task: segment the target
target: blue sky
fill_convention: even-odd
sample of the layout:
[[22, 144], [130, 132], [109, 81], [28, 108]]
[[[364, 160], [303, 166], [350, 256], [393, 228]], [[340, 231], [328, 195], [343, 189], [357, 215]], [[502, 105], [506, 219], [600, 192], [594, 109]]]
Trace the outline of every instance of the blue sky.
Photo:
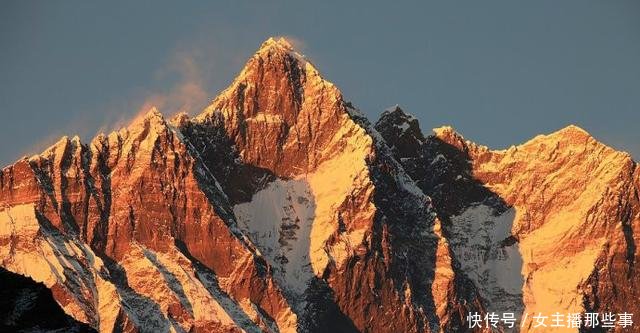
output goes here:
[[288, 36], [345, 95], [374, 121], [384, 108], [397, 104], [420, 119], [424, 131], [446, 124], [454, 127], [469, 139], [494, 148], [504, 148], [573, 123], [580, 126], [605, 143], [640, 157], [640, 42], [640, 1], [506, 1], [482, 1], [358, 2], [231, 1], [218, 3], [201, 1], [130, 1], [126, 2], [62, 1], [3, 1], [0, 5], [0, 164], [5, 165], [27, 154], [37, 153], [63, 135], [80, 135], [84, 140], [127, 123], [146, 102], [157, 102], [165, 116], [183, 108], [194, 114], [230, 82], [261, 42], [270, 36]]

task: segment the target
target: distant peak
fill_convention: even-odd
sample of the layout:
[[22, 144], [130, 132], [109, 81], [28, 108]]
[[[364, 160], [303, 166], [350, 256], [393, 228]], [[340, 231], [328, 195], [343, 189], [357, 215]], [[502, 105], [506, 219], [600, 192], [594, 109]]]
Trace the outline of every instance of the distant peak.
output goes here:
[[390, 146], [393, 146], [399, 158], [410, 157], [414, 157], [418, 155], [417, 148], [424, 143], [425, 139], [417, 119], [412, 115], [405, 112], [397, 105], [386, 109], [381, 115], [374, 128], [380, 133]]
[[594, 144], [603, 144], [597, 140], [586, 131], [578, 126], [572, 124], [551, 133], [544, 135], [539, 135], [524, 143], [523, 145], [534, 145], [545, 144], [552, 145], [563, 144], [569, 146], [580, 146], [590, 142]]
[[406, 121], [411, 121], [415, 119], [417, 119], [411, 114], [406, 112], [397, 104], [384, 110], [381, 116], [381, 118], [389, 116], [399, 117], [400, 118], [408, 120]]
[[458, 148], [462, 150], [466, 147], [466, 142], [463, 136], [456, 131], [453, 127], [449, 126], [440, 126], [442, 127], [434, 128], [433, 130], [435, 137], [442, 141]]
[[141, 133], [146, 133], [150, 132], [155, 133], [161, 133], [167, 130], [167, 124], [163, 115], [157, 108], [152, 106], [141, 110], [129, 124], [128, 126], [122, 128], [118, 133], [118, 135], [126, 136], [133, 135], [137, 135]]
[[448, 126], [443, 126], [436, 128], [433, 129], [433, 131], [437, 137], [441, 138], [454, 136], [462, 138], [462, 137], [453, 127], [446, 125]]
[[81, 147], [82, 145], [80, 137], [76, 135], [71, 138], [67, 135], [63, 135], [60, 139], [50, 146], [45, 149], [40, 153], [34, 154], [28, 159], [32, 161], [38, 160], [42, 158], [47, 158], [54, 155], [62, 156], [66, 150], [70, 147], [75, 150]]
[[289, 41], [283, 37], [273, 38], [275, 37], [271, 37], [264, 42], [257, 51], [255, 55], [260, 58], [264, 59], [268, 59], [270, 55], [276, 54], [280, 56], [288, 56], [295, 61], [298, 62], [298, 66], [303, 67], [311, 63], [304, 55], [300, 53], [294, 48], [294, 44]]
[[[235, 110], [244, 109], [246, 118], [252, 118], [259, 112], [276, 113], [284, 113], [288, 110], [293, 111], [286, 123], [292, 123], [297, 114], [297, 110], [305, 99], [312, 98], [318, 98], [318, 94], [325, 94], [324, 98], [342, 102], [342, 96], [338, 89], [330, 82], [325, 80], [311, 62], [303, 55], [295, 51], [291, 43], [283, 37], [277, 39], [272, 37], [263, 42], [261, 46], [247, 62], [239, 74], [229, 86], [199, 115], [195, 117], [196, 121], [206, 119], [214, 114], [217, 110], [222, 112], [226, 119], [232, 118]], [[260, 102], [250, 111], [245, 107], [249, 99]], [[281, 103], [289, 104], [290, 107], [274, 106]], [[315, 95], [313, 96], [302, 96], [306, 93]], [[322, 87], [327, 89], [318, 89]]]
[[174, 126], [179, 127], [181, 127], [188, 123], [190, 119], [189, 115], [185, 112], [180, 112], [172, 117], [169, 122]]
[[164, 122], [164, 118], [161, 112], [154, 106], [152, 106], [147, 108], [145, 107], [134, 117], [130, 124], [133, 125], [148, 121], [155, 122], [160, 122], [160, 123]]
[[572, 124], [569, 125], [559, 130], [552, 134], [550, 135], [559, 135], [571, 137], [591, 137], [591, 136], [587, 131], [576, 125]]
[[153, 106], [149, 108], [145, 115], [145, 118], [149, 119], [150, 118], [159, 118], [163, 119], [163, 116], [161, 112], [154, 106]]
[[269, 37], [266, 41], [261, 44], [260, 50], [263, 50], [273, 48], [278, 48], [287, 51], [294, 51], [293, 45], [286, 39], [283, 37], [273, 38], [275, 37]]
[[402, 112], [402, 110], [398, 104], [395, 104], [395, 105], [384, 110], [384, 112]]

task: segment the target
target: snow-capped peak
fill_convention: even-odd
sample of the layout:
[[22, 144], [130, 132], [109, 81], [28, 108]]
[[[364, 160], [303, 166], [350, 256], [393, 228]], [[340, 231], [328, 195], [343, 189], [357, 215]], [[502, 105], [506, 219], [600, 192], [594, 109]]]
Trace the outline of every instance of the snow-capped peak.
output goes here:
[[551, 137], [560, 137], [568, 139], [588, 139], [593, 137], [587, 131], [580, 127], [573, 124], [571, 124], [549, 135]]
[[191, 120], [184, 112], [167, 121], [156, 107], [145, 109], [126, 128], [94, 138], [88, 146], [81, 146], [79, 138], [64, 138], [40, 155], [0, 170], [0, 266], [46, 284], [67, 313], [101, 331], [177, 331], [316, 332], [337, 331], [402, 332], [457, 332], [464, 329], [467, 312], [507, 311], [518, 314], [561, 310], [564, 314], [618, 310], [640, 313], [638, 288], [640, 274], [636, 246], [640, 228], [639, 169], [629, 156], [602, 145], [575, 125], [499, 152], [466, 140], [449, 125], [434, 129], [434, 135], [424, 138], [417, 119], [396, 105], [384, 111], [374, 127], [284, 38], [266, 40], [233, 83], [199, 116]]
[[164, 121], [164, 117], [160, 111], [155, 106], [151, 106], [145, 114], [144, 112], [144, 119], [155, 119]]
[[267, 48], [276, 47], [289, 51], [293, 51], [293, 47], [292, 45], [286, 38], [282, 37], [277, 38], [277, 39], [273, 37], [269, 37], [266, 41], [261, 44], [260, 50], [267, 49]]
[[395, 104], [395, 105], [384, 110], [382, 114], [381, 113], [381, 118], [387, 116], [392, 115], [405, 119], [409, 121], [416, 119], [412, 114], [408, 113], [401, 108], [398, 104]]
[[256, 53], [254, 57], [256, 56], [262, 58], [271, 54], [289, 55], [297, 61], [302, 68], [309, 67], [315, 71], [317, 71], [314, 66], [310, 63], [306, 57], [294, 48], [293, 44], [283, 37], [273, 38], [275, 37], [270, 37], [263, 43]]
[[419, 154], [418, 147], [424, 143], [425, 139], [420, 128], [418, 120], [412, 115], [405, 112], [397, 105], [385, 110], [375, 125], [375, 129], [379, 132], [390, 147], [391, 147], [398, 158], [405, 158], [414, 157]]

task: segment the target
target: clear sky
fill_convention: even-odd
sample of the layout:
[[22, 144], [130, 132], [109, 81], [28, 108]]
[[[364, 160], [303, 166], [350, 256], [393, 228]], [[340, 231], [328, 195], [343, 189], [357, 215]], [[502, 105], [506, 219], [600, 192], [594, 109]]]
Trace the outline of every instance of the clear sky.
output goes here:
[[392, 3], [387, 1], [301, 1], [222, 1], [106, 1], [4, 1], [0, 3], [0, 162], [3, 166], [22, 156], [38, 152], [64, 135], [80, 135], [85, 141], [100, 131], [110, 131], [133, 117], [145, 102], [156, 102], [166, 116], [182, 108], [194, 113], [229, 83], [264, 39], [270, 36], [288, 36], [345, 95], [374, 121], [384, 108], [397, 104], [418, 117], [425, 131], [446, 124], [454, 127], [469, 139], [494, 148], [503, 148], [574, 123], [584, 128], [601, 141], [640, 158], [640, 1], [537, 0], [533, 1], [440, 1]]

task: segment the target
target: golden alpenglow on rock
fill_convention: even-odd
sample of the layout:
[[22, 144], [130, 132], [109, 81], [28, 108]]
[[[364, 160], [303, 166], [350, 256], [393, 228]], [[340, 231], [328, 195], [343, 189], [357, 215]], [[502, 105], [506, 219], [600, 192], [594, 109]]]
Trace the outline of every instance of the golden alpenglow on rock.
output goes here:
[[640, 232], [640, 170], [629, 154], [608, 147], [575, 125], [504, 150], [493, 150], [467, 140], [450, 126], [424, 133], [415, 117], [396, 106], [386, 110], [373, 124], [285, 38], [268, 38], [249, 60], [232, 83], [195, 117], [182, 113], [168, 119], [156, 108], [150, 108], [122, 129], [82, 142], [79, 137], [64, 137], [41, 153], [21, 159], [0, 171], [0, 281], [25, 292], [4, 294], [11, 313], [0, 316], [0, 331], [18, 331], [37, 319], [29, 310], [35, 306], [57, 312], [53, 321], [37, 325], [66, 331], [129, 332], [577, 332], [590, 331], [639, 332], [632, 314], [640, 314], [640, 274], [637, 263]]

